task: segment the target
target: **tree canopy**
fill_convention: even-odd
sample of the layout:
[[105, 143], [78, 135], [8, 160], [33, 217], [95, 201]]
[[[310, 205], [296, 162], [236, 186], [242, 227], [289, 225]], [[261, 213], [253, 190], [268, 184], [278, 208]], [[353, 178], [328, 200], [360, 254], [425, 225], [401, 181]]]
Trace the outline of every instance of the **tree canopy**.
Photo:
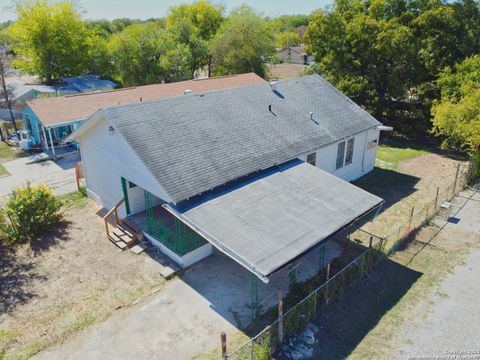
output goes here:
[[263, 77], [266, 77], [266, 60], [274, 53], [274, 35], [270, 30], [263, 18], [248, 6], [245, 5], [233, 10], [231, 14], [220, 29], [211, 44], [210, 53], [211, 54], [215, 73], [220, 75], [250, 72], [254, 72]]
[[79, 74], [84, 70], [88, 52], [88, 41], [89, 33], [77, 9], [70, 2], [63, 2], [50, 4], [43, 0], [17, 2], [17, 9], [18, 19], [6, 29], [17, 56], [13, 64], [28, 73], [37, 74], [49, 84], [62, 79], [65, 76]]
[[399, 130], [409, 132], [424, 132], [428, 129], [431, 103], [439, 95], [435, 81], [442, 69], [447, 66], [451, 66], [469, 56], [480, 52], [480, 6], [475, 0], [464, 0], [446, 3], [436, 0], [337, 0], [330, 11], [318, 11], [311, 18], [305, 37], [307, 44], [307, 50], [315, 55], [317, 62], [309, 71], [322, 74], [340, 89], [383, 121], [390, 122]]
[[440, 88], [441, 94], [441, 99], [434, 102], [432, 110], [433, 133], [443, 138], [443, 147], [447, 147], [465, 150], [472, 155], [477, 165], [477, 171], [480, 171], [480, 55], [475, 55], [452, 67], [445, 68], [440, 75], [437, 82]]

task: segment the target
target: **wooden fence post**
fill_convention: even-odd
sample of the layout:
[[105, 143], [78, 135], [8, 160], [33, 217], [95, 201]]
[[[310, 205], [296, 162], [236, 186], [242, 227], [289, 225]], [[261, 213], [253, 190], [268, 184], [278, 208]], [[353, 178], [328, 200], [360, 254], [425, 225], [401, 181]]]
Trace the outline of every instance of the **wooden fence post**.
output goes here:
[[222, 359], [227, 359], [227, 350], [226, 337], [226, 333], [223, 331], [221, 334], [221, 343]]
[[370, 236], [369, 243], [369, 248], [372, 248], [373, 236]]
[[278, 322], [279, 330], [279, 341], [280, 343], [283, 342], [283, 297], [282, 290], [280, 287], [278, 290], [278, 314], [279, 324]]
[[435, 200], [435, 206], [434, 213], [436, 213], [438, 204], [439, 188], [438, 186], [437, 188]]
[[[411, 210], [411, 212], [409, 222], [408, 233], [410, 233], [412, 222], [414, 212], [415, 208], [415, 206], [413, 206]], [[407, 235], [408, 237], [408, 234]]]

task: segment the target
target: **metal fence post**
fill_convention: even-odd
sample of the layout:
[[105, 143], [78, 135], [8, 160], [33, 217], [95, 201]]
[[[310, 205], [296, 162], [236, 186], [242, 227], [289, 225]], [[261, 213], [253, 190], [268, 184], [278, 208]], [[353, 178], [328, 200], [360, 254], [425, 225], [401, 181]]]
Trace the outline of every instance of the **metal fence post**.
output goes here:
[[279, 335], [279, 342], [282, 343], [283, 341], [283, 297], [282, 290], [280, 287], [278, 290], [278, 317], [279, 321], [278, 323], [279, 329], [278, 327]]
[[227, 358], [227, 350], [226, 337], [226, 333], [223, 331], [221, 334], [221, 343], [222, 359], [226, 360]]
[[453, 189], [453, 191], [452, 198], [456, 193], [456, 188], [459, 174], [460, 168], [460, 164], [457, 164], [457, 166], [455, 178]]

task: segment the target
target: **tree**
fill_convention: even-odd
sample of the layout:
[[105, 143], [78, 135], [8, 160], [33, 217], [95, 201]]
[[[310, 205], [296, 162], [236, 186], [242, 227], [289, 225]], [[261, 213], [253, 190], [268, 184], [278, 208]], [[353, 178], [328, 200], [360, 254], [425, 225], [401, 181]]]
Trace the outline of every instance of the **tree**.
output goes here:
[[160, 55], [165, 42], [161, 32], [155, 25], [149, 24], [143, 24], [141, 25], [132, 25], [128, 27], [121, 32], [114, 35], [110, 38], [108, 45], [108, 52], [111, 57], [113, 65], [113, 78], [124, 86], [141, 85], [158, 82], [159, 70], [159, 61]]
[[[14, 129], [16, 135], [18, 131], [16, 123], [16, 119], [13, 113], [14, 102], [14, 98], [13, 89], [8, 85], [6, 81], [6, 77], [11, 73], [11, 67], [10, 67], [12, 56], [11, 51], [4, 37], [0, 37], [0, 106], [9, 110], [10, 120]], [[5, 137], [0, 127], [0, 139], [5, 142]]]
[[475, 55], [452, 67], [447, 67], [441, 74], [438, 81], [442, 96], [440, 101], [435, 102], [432, 109], [433, 119], [432, 117], [433, 128], [432, 130], [434, 134], [443, 138], [442, 146], [464, 150], [470, 154], [475, 163], [476, 175], [480, 175], [480, 55]]
[[266, 77], [266, 68], [265, 64], [267, 60], [274, 52], [274, 41], [272, 33], [268, 27], [266, 21], [249, 7], [245, 5], [233, 10], [229, 18], [223, 25], [213, 40], [211, 45], [210, 52], [215, 73], [220, 74], [232, 74], [250, 72], [252, 71], [263, 77]]
[[190, 52], [190, 78], [192, 78], [196, 70], [200, 69], [210, 64], [210, 59], [208, 51], [210, 41], [214, 37], [224, 20], [223, 12], [223, 8], [212, 4], [206, 1], [201, 0], [191, 4], [184, 4], [177, 6], [171, 8], [166, 19], [166, 28], [172, 35], [176, 42], [186, 46]]
[[464, 0], [445, 3], [438, 0], [419, 0], [415, 1], [401, 0], [337, 0], [330, 11], [319, 11], [313, 15], [304, 38], [307, 44], [307, 50], [315, 55], [317, 63], [310, 68], [310, 72], [319, 72], [344, 92], [379, 118], [394, 125], [396, 129], [412, 134], [425, 133], [429, 128], [430, 110], [432, 102], [438, 95], [438, 89], [435, 81], [441, 69], [446, 66], [452, 65], [470, 55], [480, 52], [480, 16], [480, 5], [474, 0]]
[[289, 47], [299, 46], [301, 44], [301, 40], [299, 34], [295, 32], [285, 32], [278, 34], [276, 38], [276, 46], [281, 49], [285, 49]]
[[50, 85], [66, 76], [78, 75], [84, 72], [86, 61], [88, 61], [88, 38], [90, 34], [85, 25], [77, 9], [69, 2], [62, 2], [50, 4], [45, 0], [36, 0], [34, 1], [22, 1], [17, 4], [17, 20], [7, 28], [7, 33], [10, 37], [13, 49], [18, 56], [14, 61], [14, 65], [29, 73], [38, 75]]

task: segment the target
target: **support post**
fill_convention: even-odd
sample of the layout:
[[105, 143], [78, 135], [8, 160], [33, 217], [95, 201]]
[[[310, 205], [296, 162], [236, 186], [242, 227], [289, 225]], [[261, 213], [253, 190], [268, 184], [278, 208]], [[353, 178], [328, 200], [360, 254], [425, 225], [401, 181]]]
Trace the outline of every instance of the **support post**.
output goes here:
[[456, 192], [456, 188], [459, 174], [460, 168], [460, 164], [457, 164], [456, 173], [454, 183], [452, 198], [453, 198], [454, 195], [455, 197]]
[[278, 290], [278, 315], [279, 323], [278, 321], [279, 331], [279, 341], [280, 343], [283, 342], [283, 297], [282, 290], [280, 287]]
[[438, 204], [439, 188], [440, 187], [437, 187], [435, 201], [435, 207], [434, 212], [438, 211], [437, 210]]
[[327, 266], [326, 283], [326, 304], [328, 304], [329, 298], [329, 287], [330, 271], [331, 263], [329, 262]]
[[254, 321], [258, 314], [258, 283], [256, 277], [253, 273], [249, 272], [250, 289], [251, 295], [251, 318], [252, 322]]
[[373, 236], [370, 236], [369, 243], [369, 248], [372, 248], [373, 238]]
[[325, 252], [324, 245], [321, 245], [319, 248], [319, 272], [324, 268], [325, 256]]
[[226, 333], [223, 331], [221, 334], [221, 343], [222, 359], [226, 360], [227, 358], [227, 348], [226, 337]]
[[53, 141], [53, 137], [51, 131], [53, 130], [50, 128], [49, 127], [48, 132], [50, 140], [50, 144], [53, 155], [55, 155], [55, 151]]
[[44, 143], [42, 143], [43, 147], [47, 149], [48, 151], [48, 141], [47, 137], [46, 130], [45, 126], [42, 125], [43, 132], [44, 138]]

